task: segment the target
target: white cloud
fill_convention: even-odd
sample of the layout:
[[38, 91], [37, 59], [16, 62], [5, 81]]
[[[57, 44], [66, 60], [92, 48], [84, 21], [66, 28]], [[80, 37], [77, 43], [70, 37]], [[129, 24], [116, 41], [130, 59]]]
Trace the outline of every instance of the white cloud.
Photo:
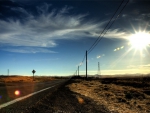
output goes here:
[[117, 38], [124, 39], [128, 39], [131, 34], [124, 31], [120, 31], [119, 29], [113, 29], [115, 30], [111, 30], [106, 33], [105, 37], [108, 38]]
[[37, 6], [38, 13], [43, 13], [41, 14], [48, 13], [49, 8], [53, 5], [51, 4], [44, 3], [42, 6]]
[[19, 48], [6, 48], [1, 50], [12, 52], [23, 53], [57, 53], [53, 51], [52, 51], [47, 48], [38, 48], [26, 47], [23, 47]]
[[[68, 11], [72, 8], [66, 6], [59, 11], [53, 10], [50, 12], [48, 12], [49, 10], [50, 5], [49, 5], [45, 3], [43, 7], [37, 7], [37, 8], [40, 13], [37, 17], [28, 12], [24, 9], [19, 7], [15, 8], [12, 8], [13, 11], [19, 11], [27, 15], [28, 15], [23, 21], [23, 22], [18, 19], [14, 20], [10, 18], [9, 17], [8, 21], [0, 20], [0, 43], [12, 45], [10, 46], [25, 46], [44, 47], [53, 47], [57, 46], [56, 41], [56, 39], [73, 39], [76, 35], [79, 38], [86, 36], [93, 36], [94, 32], [98, 31], [98, 26], [99, 28], [102, 24], [95, 24], [91, 21], [83, 23], [84, 18], [88, 15], [86, 14], [81, 14], [69, 16], [64, 14], [65, 13], [70, 12]], [[84, 32], [92, 32], [88, 34]]]
[[[55, 47], [58, 45], [57, 42], [58, 39], [70, 39], [88, 37], [92, 37], [97, 38], [97, 36], [99, 36], [101, 30], [103, 29], [102, 26], [107, 23], [107, 21], [99, 22], [98, 23], [93, 20], [89, 21], [84, 20], [88, 14], [82, 14], [72, 15], [66, 14], [73, 8], [71, 7], [66, 6], [59, 10], [53, 9], [50, 10], [51, 6], [51, 4], [46, 4], [46, 3], [42, 6], [37, 8], [39, 15], [35, 16], [30, 12], [23, 8], [19, 7], [15, 8], [10, 8], [14, 11], [18, 11], [26, 15], [24, 19], [25, 20], [16, 19], [14, 20], [10, 18], [9, 17], [8, 21], [0, 20], [0, 43], [5, 44], [7, 44], [11, 46], [19, 46], [48, 47]], [[126, 36], [125, 32], [122, 32], [118, 30], [120, 29], [115, 29], [106, 34], [105, 37], [110, 38], [122, 38], [126, 37]]]
[[66, 6], [61, 9], [60, 12], [60, 13], [65, 14], [65, 13], [69, 13], [69, 10], [73, 8], [74, 7], [70, 7], [66, 5]]
[[9, 9], [13, 10], [11, 11], [19, 12], [24, 14], [28, 16], [30, 16], [30, 15], [25, 9], [21, 7], [18, 7], [16, 8], [13, 7]]

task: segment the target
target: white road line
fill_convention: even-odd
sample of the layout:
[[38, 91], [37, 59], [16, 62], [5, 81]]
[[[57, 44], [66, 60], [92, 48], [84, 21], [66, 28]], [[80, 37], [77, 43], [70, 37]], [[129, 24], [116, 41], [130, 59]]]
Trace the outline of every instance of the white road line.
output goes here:
[[41, 90], [27, 95], [16, 99], [5, 103], [1, 105], [0, 104], [0, 109], [12, 104], [24, 99], [34, 95], [41, 92], [51, 88], [55, 86], [57, 85], [55, 85], [50, 87], [49, 87]]

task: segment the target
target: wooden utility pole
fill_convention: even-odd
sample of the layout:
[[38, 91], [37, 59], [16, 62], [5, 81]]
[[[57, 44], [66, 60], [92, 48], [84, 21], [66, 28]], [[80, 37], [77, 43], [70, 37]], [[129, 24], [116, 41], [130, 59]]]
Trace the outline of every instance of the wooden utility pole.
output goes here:
[[86, 81], [87, 79], [87, 50], [86, 52]]

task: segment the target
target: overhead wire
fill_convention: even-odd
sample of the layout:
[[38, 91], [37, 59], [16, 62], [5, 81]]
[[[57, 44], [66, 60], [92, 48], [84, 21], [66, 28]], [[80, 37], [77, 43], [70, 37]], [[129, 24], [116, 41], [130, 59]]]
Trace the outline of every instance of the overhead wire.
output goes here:
[[112, 25], [113, 25], [116, 20], [120, 15], [128, 3], [130, 1], [128, 0], [121, 10], [120, 11], [116, 17], [110, 25], [106, 31], [103, 35], [104, 36], [99, 37], [101, 38], [95, 42], [95, 46], [94, 44], [93, 46], [89, 52], [88, 51], [88, 55], [95, 47], [101, 40], [108, 31]]
[[[88, 52], [88, 55], [95, 47], [99, 43], [106, 33], [107, 33], [111, 26], [113, 25], [117, 18], [118, 18], [128, 3], [128, 4], [129, 0], [126, 2], [126, 4], [123, 6], [123, 8], [120, 10], [119, 14], [116, 16], [116, 18], [113, 20], [113, 22], [110, 24], [111, 21], [111, 22], [114, 17], [124, 2], [124, 0], [122, 0], [122, 1], [111, 18], [110, 18], [109, 22], [107, 24], [101, 33], [97, 38], [93, 44], [92, 45], [87, 51]], [[86, 56], [86, 54], [85, 54], [81, 63], [83, 64], [84, 61]], [[109, 24], [111, 25], [108, 27]], [[102, 34], [104, 35], [101, 37]], [[104, 32], [106, 30], [106, 32]], [[106, 28], [107, 28], [107, 31]], [[108, 27], [108, 28], [107, 27]], [[104, 34], [103, 33], [104, 33]], [[80, 66], [81, 66], [81, 65]]]
[[[112, 24], [109, 27], [108, 26], [122, 5], [124, 1], [124, 0], [122, 0], [122, 1], [115, 12], [101, 33], [93, 44], [88, 51], [88, 55], [95, 47], [101, 40], [104, 35], [102, 36], [103, 33], [106, 34], [108, 30], [112, 25], [115, 21], [116, 20], [124, 9], [129, 1], [129, 0], [126, 3], [123, 8], [120, 10], [119, 14], [116, 16], [116, 18], [113, 20]], [[106, 32], [105, 33], [104, 32], [106, 30]], [[106, 30], [106, 28], [108, 29]], [[108, 27], [108, 28], [107, 27]]]
[[[92, 45], [88, 50], [88, 52], [87, 50], [88, 54], [93, 50], [98, 43], [96, 42], [98, 42], [102, 39], [101, 36], [108, 26], [118, 11], [122, 5], [124, 1], [125, 0], [122, 0], [122, 1], [118, 7], [113, 15], [110, 19], [109, 21], [101, 33], [99, 37], [98, 35], [98, 37]], [[81, 63], [83, 63], [85, 59], [86, 55], [87, 54], [85, 54]], [[117, 17], [118, 17], [118, 16], [117, 15]], [[114, 22], [114, 21], [113, 20], [113, 22]], [[112, 25], [112, 24], [111, 23], [111, 25]], [[109, 26], [109, 28], [110, 28], [110, 27]], [[107, 30], [108, 32], [108, 29]], [[106, 32], [105, 31], [105, 33], [106, 33]], [[103, 36], [104, 36], [104, 35], [103, 34]], [[100, 40], [99, 41], [99, 39], [100, 39]], [[90, 51], [90, 52], [89, 53], [89, 51]]]

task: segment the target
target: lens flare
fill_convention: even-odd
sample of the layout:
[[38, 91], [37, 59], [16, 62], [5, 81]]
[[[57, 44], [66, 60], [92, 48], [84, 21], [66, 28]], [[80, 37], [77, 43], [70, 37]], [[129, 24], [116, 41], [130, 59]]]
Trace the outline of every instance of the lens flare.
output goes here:
[[98, 55], [100, 56], [97, 56], [97, 60], [98, 59], [102, 56]]
[[18, 90], [17, 90], [13, 93], [17, 96], [21, 95], [20, 94], [20, 91]]
[[125, 47], [123, 46], [120, 48], [123, 49]]

